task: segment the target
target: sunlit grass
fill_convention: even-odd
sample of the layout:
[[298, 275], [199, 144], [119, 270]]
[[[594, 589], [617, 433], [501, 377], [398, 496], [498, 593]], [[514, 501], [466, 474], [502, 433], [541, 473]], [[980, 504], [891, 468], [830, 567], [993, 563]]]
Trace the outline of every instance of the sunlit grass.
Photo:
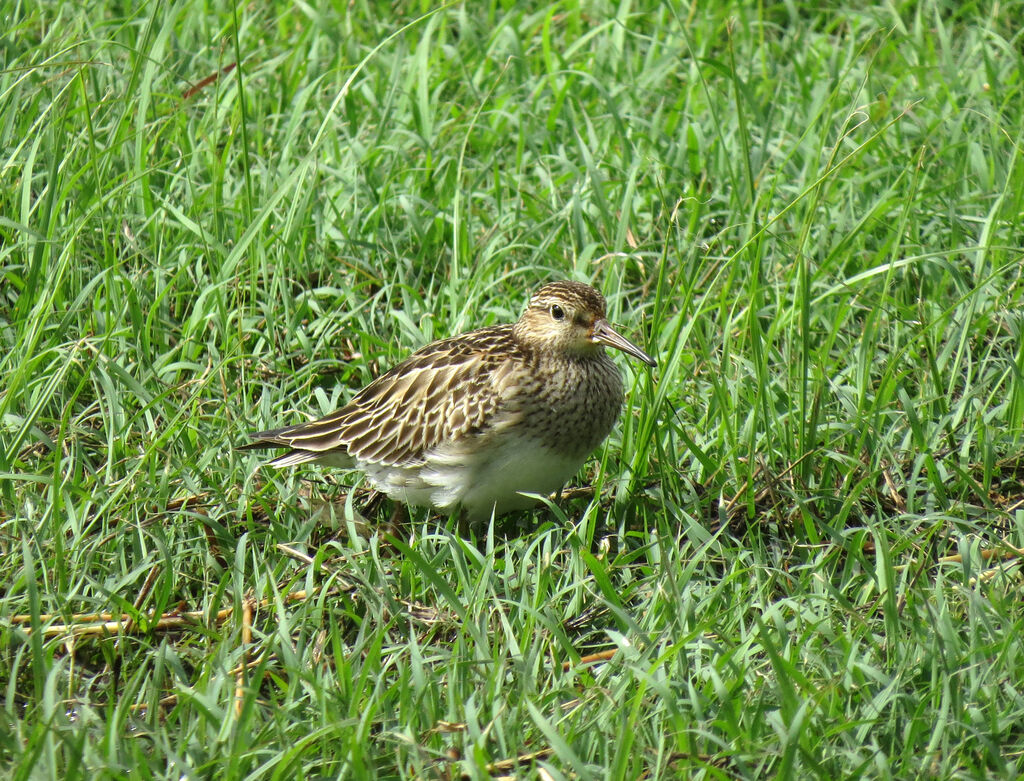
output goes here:
[[[1024, 547], [1022, 236], [1024, 194], [1021, 5], [907, 3], [822, 10], [816, 6], [452, 5], [422, 12], [373, 4], [77, 6], [57, 0], [7, 9], [0, 74], [0, 546], [5, 565], [0, 603], [0, 763], [12, 777], [341, 777], [533, 774], [540, 764], [554, 777], [1015, 777], [1024, 751], [1019, 550]], [[563, 498], [554, 506], [460, 536], [457, 522], [419, 510], [393, 535], [388, 504], [368, 504], [356, 476], [312, 468], [274, 472], [235, 448], [248, 432], [328, 412], [416, 347], [448, 334], [516, 318], [532, 288], [558, 277], [592, 281], [609, 297], [611, 318], [660, 360], [654, 373], [622, 363], [629, 398], [618, 428]]]

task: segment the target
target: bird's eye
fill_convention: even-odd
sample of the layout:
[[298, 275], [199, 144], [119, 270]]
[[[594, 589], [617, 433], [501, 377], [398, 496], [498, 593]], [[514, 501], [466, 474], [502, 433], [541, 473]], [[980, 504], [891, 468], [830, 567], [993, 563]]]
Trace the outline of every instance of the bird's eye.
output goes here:
[[557, 321], [563, 320], [565, 316], [563, 309], [559, 305], [555, 304], [551, 306], [550, 311], [552, 318]]

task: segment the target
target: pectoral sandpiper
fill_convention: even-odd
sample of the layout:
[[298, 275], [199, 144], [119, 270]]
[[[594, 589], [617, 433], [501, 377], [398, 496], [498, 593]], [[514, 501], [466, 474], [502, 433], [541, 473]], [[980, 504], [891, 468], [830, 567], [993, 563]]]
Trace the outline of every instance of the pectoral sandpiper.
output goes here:
[[594, 288], [577, 282], [565, 281], [546, 284], [533, 295], [517, 323], [487, 327], [427, 345], [365, 387], [343, 408], [319, 420], [250, 434], [253, 441], [241, 449], [283, 447], [290, 449], [268, 463], [280, 467], [312, 462], [362, 470], [372, 485], [396, 501], [450, 511], [461, 507], [467, 519], [478, 520], [537, 504], [523, 493], [546, 495], [560, 489], [611, 431], [625, 398], [621, 373], [602, 348], [611, 346], [653, 367], [656, 362], [642, 349], [616, 332], [605, 318], [605, 298]]

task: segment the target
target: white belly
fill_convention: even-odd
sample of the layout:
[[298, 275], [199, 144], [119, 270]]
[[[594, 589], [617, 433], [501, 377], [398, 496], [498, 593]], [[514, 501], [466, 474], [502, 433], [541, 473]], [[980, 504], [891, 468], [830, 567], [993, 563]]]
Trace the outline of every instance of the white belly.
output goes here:
[[493, 509], [496, 515], [509, 511], [528, 508], [537, 505], [537, 500], [522, 493], [548, 495], [558, 490], [578, 472], [585, 457], [568, 457], [531, 444], [519, 450], [504, 450], [499, 458], [478, 470], [465, 490], [460, 502], [470, 519], [488, 519]]
[[587, 455], [568, 455], [554, 452], [529, 438], [504, 436], [500, 446], [476, 450], [471, 456], [457, 449], [434, 451], [424, 465], [413, 470], [363, 466], [374, 485], [395, 500], [416, 505], [429, 505], [446, 511], [461, 505], [469, 520], [487, 520], [491, 515], [536, 506], [537, 500], [522, 493], [548, 495], [560, 489], [580, 468]]

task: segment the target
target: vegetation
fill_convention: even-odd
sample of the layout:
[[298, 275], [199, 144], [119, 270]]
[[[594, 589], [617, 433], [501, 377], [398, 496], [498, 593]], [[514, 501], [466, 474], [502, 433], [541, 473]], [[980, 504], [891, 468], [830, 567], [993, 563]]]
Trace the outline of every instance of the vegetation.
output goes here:
[[[6, 1], [0, 53], [0, 766], [12, 778], [482, 777], [546, 772], [553, 778], [1017, 778], [1024, 754], [1024, 616], [1020, 558], [1024, 544], [1024, 232], [1024, 2], [866, 4], [475, 3], [90, 3]], [[622, 422], [563, 499], [461, 536], [457, 520], [418, 510], [396, 530], [388, 503], [369, 500], [356, 475], [312, 467], [274, 472], [235, 448], [248, 432], [324, 414], [413, 349], [441, 336], [516, 318], [531, 289], [557, 277], [592, 281], [609, 296], [612, 319], [660, 360], [653, 373], [621, 362], [629, 391]]]

